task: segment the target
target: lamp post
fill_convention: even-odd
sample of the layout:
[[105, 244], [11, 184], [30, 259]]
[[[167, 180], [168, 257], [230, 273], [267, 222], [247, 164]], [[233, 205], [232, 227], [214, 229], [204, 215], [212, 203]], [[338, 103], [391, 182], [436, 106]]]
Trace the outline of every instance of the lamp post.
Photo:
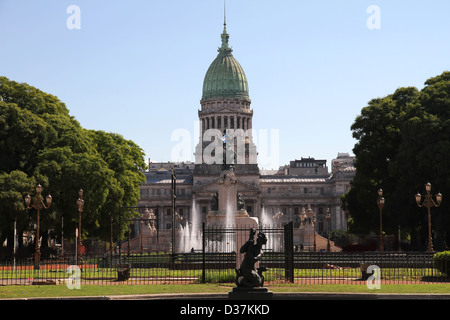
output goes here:
[[173, 259], [175, 258], [176, 246], [176, 195], [176, 176], [173, 168], [171, 168], [171, 188], [172, 208], [172, 254]]
[[276, 221], [276, 225], [281, 226], [281, 223], [280, 222], [284, 215], [285, 214], [281, 211], [279, 211], [275, 213], [272, 218]]
[[39, 233], [40, 221], [40, 209], [47, 209], [51, 206], [52, 198], [50, 194], [46, 197], [46, 206], [41, 198], [41, 195], [43, 188], [39, 183], [36, 187], [36, 197], [31, 205], [31, 196], [28, 194], [25, 198], [26, 208], [29, 209], [33, 208], [37, 210], [37, 226], [36, 230], [35, 261], [34, 269], [39, 269], [40, 252], [39, 238], [40, 239]]
[[344, 210], [346, 222], [346, 231], [348, 237], [348, 230], [349, 214], [348, 203], [346, 200], [345, 204], [345, 208]]
[[78, 198], [76, 202], [77, 204], [79, 215], [78, 223], [77, 248], [77, 261], [80, 261], [81, 257], [81, 245], [82, 247], [81, 238], [81, 214], [84, 208], [83, 191], [81, 188], [78, 192], [79, 197]]
[[379, 240], [379, 249], [380, 251], [384, 251], [383, 237], [382, 232], [382, 212], [385, 202], [385, 200], [383, 196], [383, 191], [384, 190], [380, 189], [378, 191], [378, 197], [377, 202], [379, 210], [380, 227]]
[[306, 212], [304, 207], [302, 208], [302, 212], [300, 215], [301, 224], [305, 225], [309, 224], [312, 226], [313, 236], [313, 250], [315, 253], [316, 249], [316, 235], [315, 224], [316, 220], [315, 213], [312, 209], [310, 204], [308, 204], [308, 209], [307, 207]]
[[309, 216], [310, 222], [312, 226], [313, 232], [313, 251], [315, 252], [317, 251], [316, 238], [316, 217], [315, 213], [312, 209], [310, 204], [308, 204], [307, 215]]
[[436, 194], [436, 202], [434, 202], [434, 201], [431, 194], [431, 185], [429, 182], [425, 184], [426, 193], [425, 198], [422, 204], [421, 203], [421, 195], [422, 194], [418, 193], [415, 195], [415, 199], [418, 206], [421, 207], [425, 206], [427, 208], [428, 214], [428, 246], [427, 251], [428, 251], [432, 252], [433, 250], [432, 238], [431, 233], [431, 215], [430, 211], [431, 207], [439, 207], [442, 201], [442, 194], [440, 193]]
[[318, 251], [317, 250], [316, 239], [316, 229], [315, 224], [316, 226], [316, 221], [315, 212], [313, 212], [314, 216], [313, 214], [312, 221], [313, 228], [314, 242], [314, 252]]
[[327, 208], [326, 213], [326, 218], [328, 226], [328, 231], [327, 248], [327, 252], [329, 252], [331, 251], [330, 240], [330, 223], [331, 217], [330, 210], [331, 209]]

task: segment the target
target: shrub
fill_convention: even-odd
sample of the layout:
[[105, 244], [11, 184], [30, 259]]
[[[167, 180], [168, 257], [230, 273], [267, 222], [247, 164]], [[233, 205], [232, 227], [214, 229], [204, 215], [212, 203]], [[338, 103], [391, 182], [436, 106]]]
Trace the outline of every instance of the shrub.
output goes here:
[[444, 252], [439, 252], [435, 254], [433, 258], [434, 266], [437, 269], [441, 272], [450, 275], [450, 251], [442, 251]]

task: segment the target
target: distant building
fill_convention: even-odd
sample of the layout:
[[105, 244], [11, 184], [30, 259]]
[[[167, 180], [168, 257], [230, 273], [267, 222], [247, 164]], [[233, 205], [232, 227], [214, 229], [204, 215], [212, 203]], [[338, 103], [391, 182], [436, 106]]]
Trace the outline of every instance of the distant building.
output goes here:
[[313, 158], [309, 157], [307, 158], [302, 158], [299, 160], [290, 161], [290, 164], [288, 172], [292, 175], [303, 176], [315, 176], [313, 175], [319, 176], [328, 175], [328, 169], [326, 165], [326, 160], [316, 160]]
[[332, 160], [332, 172], [343, 170], [347, 168], [354, 168], [354, 164], [355, 158], [354, 156], [351, 156], [347, 153], [338, 153], [338, 154], [337, 158]]

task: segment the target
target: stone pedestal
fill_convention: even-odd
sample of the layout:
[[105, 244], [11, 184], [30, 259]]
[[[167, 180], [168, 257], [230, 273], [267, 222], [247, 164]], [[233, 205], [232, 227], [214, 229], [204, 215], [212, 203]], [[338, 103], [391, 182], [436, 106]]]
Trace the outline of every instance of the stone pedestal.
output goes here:
[[273, 298], [273, 292], [269, 291], [268, 288], [264, 287], [247, 288], [245, 287], [236, 287], [231, 291], [229, 293], [229, 299], [240, 300], [268, 300]]
[[[218, 214], [223, 215], [231, 217], [235, 214], [237, 206], [237, 179], [233, 170], [223, 170], [218, 181]], [[232, 221], [228, 221], [228, 223], [232, 223]]]
[[235, 216], [235, 223], [237, 231], [236, 232], [236, 268], [239, 269], [242, 261], [244, 258], [244, 254], [241, 254], [240, 251], [242, 245], [246, 243], [249, 239], [250, 233], [250, 229], [258, 230], [258, 218], [249, 216], [246, 210], [239, 210]]

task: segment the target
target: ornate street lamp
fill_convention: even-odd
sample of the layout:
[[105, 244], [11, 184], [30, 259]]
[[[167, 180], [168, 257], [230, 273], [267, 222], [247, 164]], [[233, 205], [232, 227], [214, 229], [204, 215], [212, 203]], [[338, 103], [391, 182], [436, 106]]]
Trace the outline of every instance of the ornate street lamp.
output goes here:
[[315, 228], [316, 218], [315, 213], [312, 209], [310, 204], [308, 204], [308, 209], [307, 207], [306, 212], [304, 207], [302, 208], [302, 212], [300, 215], [300, 223], [306, 226], [306, 224], [310, 224], [312, 226], [313, 232], [313, 247], [314, 253], [316, 250], [316, 232]]
[[346, 222], [346, 231], [348, 237], [348, 230], [349, 214], [348, 203], [346, 200], [345, 204], [345, 208], [344, 210]]
[[39, 270], [40, 252], [40, 246], [39, 242], [40, 238], [39, 232], [40, 222], [40, 210], [49, 208], [52, 202], [52, 198], [50, 194], [46, 197], [46, 206], [42, 200], [41, 195], [43, 188], [39, 183], [36, 187], [36, 196], [32, 205], [31, 204], [31, 196], [28, 194], [25, 198], [26, 208], [31, 209], [33, 208], [37, 210], [37, 219], [36, 238], [35, 243], [36, 241], [35, 258], [35, 264], [34, 268]]
[[171, 169], [171, 189], [172, 209], [172, 258], [175, 259], [176, 245], [176, 193], [176, 188], [177, 180], [173, 167]]
[[329, 252], [331, 251], [330, 240], [330, 230], [331, 232], [330, 223], [331, 217], [330, 210], [331, 209], [327, 208], [326, 213], [326, 218], [328, 225], [328, 232], [327, 247], [327, 251]]
[[379, 249], [380, 251], [384, 251], [383, 237], [382, 232], [382, 212], [385, 202], [385, 200], [383, 196], [383, 191], [384, 190], [380, 189], [378, 191], [378, 197], [377, 202], [379, 210], [380, 227], [379, 240]]
[[431, 207], [439, 207], [442, 201], [442, 194], [440, 193], [436, 194], [436, 202], [434, 202], [434, 201], [431, 194], [431, 185], [429, 182], [425, 184], [426, 193], [425, 198], [422, 204], [421, 203], [421, 195], [422, 194], [418, 193], [415, 195], [415, 199], [418, 206], [421, 207], [425, 206], [427, 208], [428, 214], [428, 246], [427, 251], [428, 251], [432, 252], [433, 250], [432, 238], [431, 233], [431, 215], [430, 211]]
[[314, 252], [318, 251], [317, 250], [316, 239], [316, 219], [315, 212], [313, 212], [312, 220], [314, 240]]
[[83, 191], [81, 188], [78, 192], [79, 197], [78, 198], [76, 202], [77, 204], [79, 215], [78, 227], [77, 242], [77, 261], [80, 261], [81, 257], [81, 245], [82, 247], [81, 238], [81, 214], [84, 208], [84, 200], [82, 199], [83, 195]]
[[274, 221], [276, 221], [276, 225], [280, 226], [281, 224], [281, 222], [280, 222], [284, 215], [285, 214], [281, 211], [279, 211], [274, 215], [273, 216]]

